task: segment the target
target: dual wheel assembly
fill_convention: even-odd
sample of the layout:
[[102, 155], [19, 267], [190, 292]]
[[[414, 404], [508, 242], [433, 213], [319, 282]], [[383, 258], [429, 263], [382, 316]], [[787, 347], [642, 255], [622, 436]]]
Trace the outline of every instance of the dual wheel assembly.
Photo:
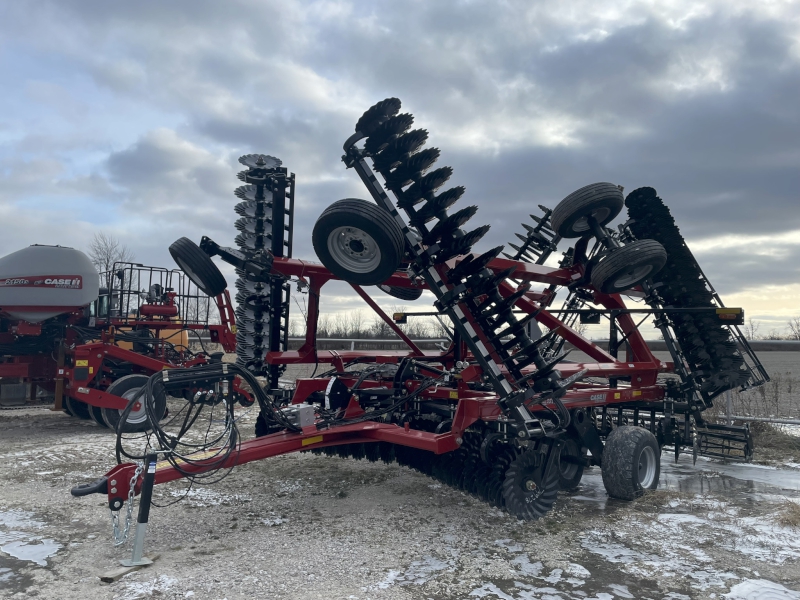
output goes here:
[[[601, 241], [608, 239], [603, 228], [620, 213], [624, 205], [623, 191], [619, 186], [609, 183], [596, 183], [584, 187], [567, 196], [554, 209], [551, 218], [552, 227], [561, 238], [580, 238], [594, 235]], [[597, 290], [606, 294], [620, 293], [635, 287], [662, 269], [667, 261], [667, 252], [659, 242], [649, 239], [640, 239], [621, 246], [608, 243], [607, 254], [591, 270], [590, 278], [592, 286]]]
[[[610, 497], [622, 500], [633, 500], [641, 496], [648, 490], [655, 490], [659, 483], [661, 449], [654, 435], [645, 428], [625, 425], [617, 427], [608, 435], [604, 446], [601, 467], [601, 473], [604, 486]], [[582, 478], [587, 460], [579, 443], [568, 437], [561, 447], [558, 474], [558, 487], [562, 490], [569, 491], [577, 488]], [[528, 478], [522, 473], [518, 487], [523, 488], [536, 489], [536, 480]]]
[[[524, 520], [538, 519], [553, 507], [559, 489], [568, 491], [577, 488], [583, 475], [585, 461], [581, 460], [581, 451], [578, 443], [568, 438], [561, 446], [558, 464], [550, 472], [546, 472], [546, 454], [538, 448], [520, 454], [508, 467], [503, 485], [504, 506], [510, 513]], [[619, 426], [609, 434], [604, 448], [601, 469], [603, 483], [609, 497], [630, 501], [642, 496], [646, 491], [656, 489], [659, 483], [661, 450], [654, 435], [646, 429], [632, 426]]]

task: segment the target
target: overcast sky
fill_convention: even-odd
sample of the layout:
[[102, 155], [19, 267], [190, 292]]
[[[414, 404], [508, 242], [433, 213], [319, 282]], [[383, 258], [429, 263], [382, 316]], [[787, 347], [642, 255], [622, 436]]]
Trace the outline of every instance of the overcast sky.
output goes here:
[[[315, 259], [309, 236], [316, 218], [329, 203], [344, 197], [369, 197], [354, 172], [341, 164], [341, 148], [361, 113], [379, 99], [396, 95], [443, 154], [440, 163], [454, 166], [453, 184], [467, 185], [462, 203], [481, 207], [470, 225], [491, 224], [493, 228], [478, 249], [509, 241], [538, 203], [552, 207], [573, 190], [596, 181], [612, 181], [631, 189], [654, 186], [670, 208], [701, 265], [728, 305], [741, 305], [769, 331], [800, 311], [800, 2], [684, 1], [405, 2], [173, 1], [40, 0], [36, 2], [2, 2], [0, 14], [0, 256], [36, 242], [85, 248], [96, 230], [117, 236], [146, 264], [173, 265], [166, 248], [178, 237], [209, 235], [221, 244], [233, 245], [238, 156], [258, 152], [278, 156], [297, 177], [295, 257]], [[334, 311], [359, 306], [340, 286], [324, 297], [323, 309]], [[386, 306], [396, 302], [380, 293]]]

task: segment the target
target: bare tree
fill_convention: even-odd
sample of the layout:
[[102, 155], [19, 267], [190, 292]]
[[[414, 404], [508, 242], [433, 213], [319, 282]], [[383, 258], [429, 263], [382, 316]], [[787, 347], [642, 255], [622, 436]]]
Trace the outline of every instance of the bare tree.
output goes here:
[[369, 330], [371, 337], [378, 339], [386, 339], [391, 337], [395, 337], [395, 335], [389, 324], [379, 317], [375, 317]]
[[800, 317], [794, 317], [788, 321], [789, 335], [790, 339], [800, 340]]
[[762, 339], [769, 340], [781, 340], [788, 339], [786, 335], [781, 333], [778, 329], [773, 328], [765, 335], [761, 336]]
[[745, 338], [749, 340], [753, 340], [757, 339], [757, 334], [760, 327], [760, 323], [752, 318], [748, 318], [747, 324], [743, 326], [743, 331]]
[[112, 235], [103, 232], [99, 232], [94, 235], [87, 252], [90, 259], [95, 267], [101, 275], [100, 286], [110, 288], [111, 280], [111, 271], [115, 263], [120, 262], [131, 262], [135, 259], [133, 252]]

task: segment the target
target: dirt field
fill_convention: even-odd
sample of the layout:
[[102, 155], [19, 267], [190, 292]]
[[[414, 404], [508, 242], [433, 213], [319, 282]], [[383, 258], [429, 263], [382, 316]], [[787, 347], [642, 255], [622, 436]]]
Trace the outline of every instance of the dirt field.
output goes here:
[[[13, 598], [96, 599], [173, 598], [217, 599], [282, 598], [368, 599], [465, 598], [507, 599], [718, 598], [800, 598], [800, 557], [797, 510], [800, 499], [800, 464], [791, 461], [783, 466], [731, 465], [702, 460], [692, 467], [690, 455], [674, 466], [666, 453], [662, 458], [661, 490], [630, 504], [607, 499], [598, 469], [589, 470], [577, 492], [561, 496], [555, 511], [539, 522], [521, 522], [469, 496], [400, 466], [310, 455], [290, 455], [242, 466], [215, 487], [193, 489], [181, 503], [153, 510], [145, 550], [160, 555], [154, 565], [107, 585], [98, 578], [131, 550], [112, 546], [109, 512], [102, 497], [71, 498], [69, 487], [104, 474], [113, 463], [113, 435], [93, 424], [44, 409], [0, 411], [0, 596]], [[183, 495], [186, 486], [181, 482], [157, 487], [156, 502], [166, 503]], [[252, 432], [253, 412], [242, 418], [242, 431]]]

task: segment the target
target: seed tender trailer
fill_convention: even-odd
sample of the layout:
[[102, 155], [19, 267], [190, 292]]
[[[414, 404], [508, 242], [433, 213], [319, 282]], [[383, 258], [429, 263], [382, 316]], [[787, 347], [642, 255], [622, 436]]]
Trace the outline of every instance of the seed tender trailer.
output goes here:
[[[220, 359], [221, 354], [191, 351], [190, 342], [203, 346], [202, 332], [229, 352], [235, 350], [234, 317], [230, 296], [226, 290], [212, 298], [202, 292], [180, 271], [123, 262], [115, 263], [111, 271], [99, 274], [86, 255], [72, 248], [35, 245], [0, 258], [0, 390], [20, 390], [34, 398], [38, 387], [54, 395], [54, 408], [113, 429], [119, 426], [126, 431], [140, 431], [147, 428], [147, 417], [140, 402], [129, 402], [152, 374], [168, 368], [193, 366]], [[237, 386], [237, 397], [246, 403], [251, 397]], [[164, 414], [167, 405], [161, 400], [153, 417]], [[208, 323], [215, 310], [219, 312], [219, 323]], [[128, 415], [123, 423], [119, 418], [124, 411]], [[194, 393], [188, 387], [182, 394]]]
[[[367, 110], [344, 145], [343, 162], [363, 180], [372, 200], [346, 199], [331, 204], [315, 223], [312, 242], [322, 264], [291, 258], [293, 176], [273, 156], [245, 155], [240, 180], [236, 248], [222, 247], [205, 237], [199, 245], [183, 237], [169, 248], [178, 265], [206, 294], [220, 294], [225, 282], [210, 256], [217, 256], [237, 268], [237, 361], [154, 373], [139, 397], [149, 415], [160, 397], [188, 387], [220, 391], [209, 404], [191, 396], [179, 411], [183, 424], [205, 411], [217, 411], [219, 430], [193, 437], [185, 426], [152, 420], [153, 432], [145, 451], [133, 451], [120, 439], [117, 466], [99, 480], [73, 488], [73, 494], [106, 493], [112, 512], [128, 503], [128, 522], [133, 498], [144, 489], [148, 506], [152, 485], [185, 478], [202, 483], [221, 469], [277, 455], [299, 451], [404, 464], [525, 519], [541, 518], [554, 504], [558, 490], [577, 486], [586, 467], [600, 465], [606, 490], [614, 498], [631, 499], [658, 485], [661, 447], [692, 448], [693, 453], [748, 461], [753, 451], [748, 427], [715, 425], [703, 417], [721, 392], [760, 385], [769, 378], [741, 334], [742, 309], [726, 309], [694, 260], [666, 206], [651, 188], [640, 188], [624, 198], [621, 187], [606, 182], [588, 185], [567, 196], [551, 210], [543, 206], [509, 248], [473, 249], [490, 227], [467, 228], [478, 207], [452, 208], [466, 191], [460, 185], [441, 191], [453, 170], [434, 166], [440, 150], [424, 147], [428, 131], [412, 128], [413, 116], [400, 113], [400, 101], [390, 97]], [[409, 347], [408, 351], [320, 351], [315, 346], [321, 288], [332, 279], [345, 280]], [[421, 351], [396, 324], [420, 314], [433, 314], [450, 322], [452, 343], [443, 351]], [[241, 440], [231, 399], [223, 392], [237, 375], [252, 387], [259, 410], [255, 439]], [[428, 290], [435, 296], [435, 312], [387, 315], [370, 295], [370, 285], [408, 302]], [[305, 340], [297, 350], [287, 349], [290, 287], [309, 296]], [[638, 327], [653, 316], [672, 358], [662, 361], [651, 352]], [[579, 324], [603, 322], [609, 325], [609, 347], [602, 348], [581, 334]], [[315, 375], [281, 387], [279, 377], [287, 365], [315, 365]], [[575, 241], [552, 267], [544, 264], [565, 240]], [[615, 229], [608, 226], [627, 206], [628, 218]], [[561, 289], [567, 294], [560, 307], [553, 302]]]

